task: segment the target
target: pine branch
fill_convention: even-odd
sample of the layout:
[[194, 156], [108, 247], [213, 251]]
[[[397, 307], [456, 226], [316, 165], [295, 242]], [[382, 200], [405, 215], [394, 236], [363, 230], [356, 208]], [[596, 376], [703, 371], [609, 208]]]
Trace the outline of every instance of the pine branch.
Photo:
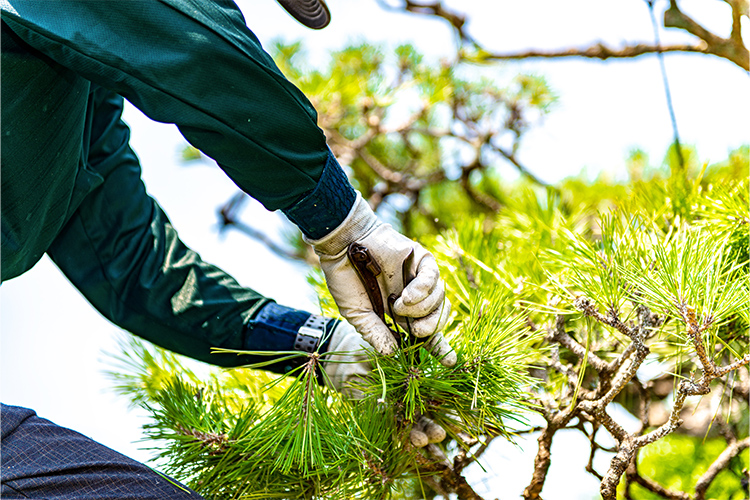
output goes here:
[[641, 476], [635, 468], [635, 461], [633, 461], [631, 465], [633, 467], [632, 472], [629, 472], [627, 476], [630, 482], [638, 484], [647, 490], [652, 492], [668, 500], [693, 500], [690, 495], [683, 492], [674, 491], [664, 487], [655, 481], [647, 477]]
[[568, 349], [574, 354], [581, 359], [587, 356], [587, 362], [596, 370], [601, 373], [606, 373], [610, 371], [610, 365], [604, 361], [591, 351], [587, 353], [586, 348], [576, 341], [564, 331], [564, 315], [558, 315], [555, 327], [552, 331], [551, 340], [560, 344]]
[[194, 429], [190, 429], [181, 424], [177, 424], [175, 428], [179, 434], [193, 438], [205, 448], [210, 455], [218, 455], [226, 452], [228, 439], [226, 435], [213, 432], [204, 432]]
[[575, 410], [567, 409], [545, 417], [547, 421], [547, 427], [543, 429], [538, 438], [538, 450], [534, 459], [534, 468], [531, 480], [528, 486], [523, 491], [522, 495], [525, 500], [539, 500], [542, 489], [544, 485], [551, 462], [551, 448], [553, 439], [556, 432], [560, 429], [566, 426], [575, 415]]
[[729, 443], [727, 447], [711, 465], [708, 469], [699, 479], [695, 487], [695, 496], [694, 500], [704, 500], [707, 490], [718, 474], [728, 466], [730, 461], [742, 451], [750, 446], [750, 437]]

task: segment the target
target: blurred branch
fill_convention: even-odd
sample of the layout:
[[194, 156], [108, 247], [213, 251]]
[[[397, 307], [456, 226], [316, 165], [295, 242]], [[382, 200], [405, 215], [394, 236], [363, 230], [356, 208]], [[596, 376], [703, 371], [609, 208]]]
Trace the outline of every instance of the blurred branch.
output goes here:
[[403, 4], [393, 5], [384, 0], [377, 0], [378, 4], [386, 10], [403, 11], [419, 15], [431, 16], [441, 18], [449, 23], [463, 42], [475, 43], [474, 39], [465, 31], [466, 15], [452, 11], [445, 8], [442, 1], [422, 2], [416, 2], [412, 0], [403, 0]]
[[647, 477], [641, 476], [637, 470], [637, 466], [635, 460], [632, 460], [631, 466], [628, 470], [627, 478], [632, 483], [638, 484], [645, 489], [662, 497], [668, 500], [691, 500], [691, 496], [683, 492], [678, 492], [667, 489], [655, 481]]
[[594, 459], [596, 452], [600, 447], [596, 441], [596, 434], [599, 428], [599, 424], [596, 421], [592, 422], [593, 427], [592, 432], [588, 435], [590, 447], [589, 459], [585, 468], [587, 472], [595, 476], [599, 481], [603, 480], [603, 476], [594, 469], [593, 464]]
[[662, 497], [668, 500], [705, 500], [707, 489], [720, 472], [728, 467], [731, 460], [738, 455], [742, 451], [750, 446], [750, 438], [746, 438], [742, 440], [730, 442], [727, 447], [714, 461], [705, 472], [698, 480], [695, 487], [695, 495], [693, 496], [683, 492], [671, 490], [666, 488], [650, 478], [642, 476], [638, 471], [637, 462], [634, 458], [629, 465], [626, 475], [628, 482], [637, 484], [645, 489]]
[[506, 53], [487, 52], [482, 54], [482, 59], [493, 60], [518, 60], [536, 58], [566, 58], [577, 57], [602, 60], [622, 58], [634, 58], [639, 56], [661, 52], [676, 52], [699, 53], [705, 54], [709, 53], [706, 47], [702, 45], [681, 44], [659, 47], [654, 45], [641, 43], [627, 46], [617, 49], [610, 48], [601, 43], [585, 48], [575, 48], [555, 50], [530, 50], [518, 52]]
[[473, 164], [463, 167], [461, 176], [460, 183], [465, 192], [472, 201], [491, 212], [499, 212], [502, 208], [502, 204], [494, 198], [477, 190], [471, 185], [470, 178], [472, 172], [483, 168], [481, 164], [477, 162], [473, 163]]
[[305, 257], [283, 247], [268, 237], [265, 233], [250, 226], [239, 220], [238, 214], [247, 199], [247, 195], [242, 192], [238, 192], [226, 203], [218, 210], [218, 214], [220, 221], [220, 233], [230, 227], [238, 230], [247, 236], [261, 243], [274, 253], [289, 260], [306, 261]]
[[516, 60], [534, 58], [560, 58], [579, 57], [602, 60], [635, 58], [644, 55], [671, 52], [710, 54], [726, 59], [750, 72], [750, 56], [742, 40], [740, 16], [748, 14], [747, 0], [726, 0], [732, 10], [731, 17], [732, 29], [730, 37], [725, 39], [709, 31], [688, 15], [679, 9], [677, 0], [670, 0], [670, 7], [665, 11], [663, 22], [664, 27], [684, 30], [699, 39], [699, 43], [665, 45], [640, 43], [628, 44], [615, 50], [599, 42], [588, 47], [545, 50], [528, 50], [504, 53], [490, 51], [468, 33], [466, 28], [467, 18], [465, 14], [446, 9], [441, 1], [419, 2], [404, 0], [395, 5], [378, 0], [379, 4], [389, 9], [438, 18], [448, 23], [456, 33], [461, 45], [470, 44], [476, 52], [462, 55], [472, 60], [482, 61], [493, 60]]
[[718, 474], [728, 466], [730, 461], [735, 457], [743, 450], [750, 447], [750, 436], [740, 441], [731, 442], [727, 447], [711, 465], [705, 473], [700, 478], [696, 484], [695, 489], [695, 500], [704, 500], [708, 488]]
[[[421, 473], [429, 475], [432, 474], [438, 486], [437, 491], [456, 493], [458, 500], [484, 500], [481, 496], [477, 494], [462, 475], [452, 467], [450, 463], [432, 458], [427, 458], [421, 451], [415, 455]], [[433, 450], [438, 447], [432, 445]]]
[[676, 0], [670, 0], [670, 7], [664, 12], [664, 26], [670, 28], [676, 28], [684, 30], [703, 41], [706, 48], [706, 52], [729, 60], [747, 71], [750, 71], [750, 55], [743, 42], [741, 35], [740, 16], [747, 13], [747, 0], [734, 0], [728, 1], [732, 9], [732, 32], [728, 39], [722, 38], [706, 29], [691, 17], [680, 10]]
[[488, 145], [493, 151], [498, 153], [515, 166], [522, 175], [526, 177], [534, 183], [540, 186], [554, 190], [555, 192], [559, 192], [558, 188], [547, 183], [538, 178], [519, 162], [514, 153], [508, 152], [502, 148], [490, 143]]

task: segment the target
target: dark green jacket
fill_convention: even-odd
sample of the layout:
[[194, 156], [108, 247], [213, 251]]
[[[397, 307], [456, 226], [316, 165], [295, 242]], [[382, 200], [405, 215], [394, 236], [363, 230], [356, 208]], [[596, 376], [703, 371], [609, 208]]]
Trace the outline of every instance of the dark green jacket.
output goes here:
[[316, 125], [316, 113], [304, 95], [283, 77], [233, 4], [227, 0], [57, 1], [0, 0], [2, 11], [2, 199], [2, 280], [10, 279], [28, 270], [46, 252], [96, 308], [118, 325], [171, 350], [218, 364], [237, 364], [248, 360], [209, 355], [210, 346], [288, 350], [293, 339], [268, 339], [267, 332], [254, 331], [254, 319], [268, 300], [246, 288], [184, 246], [159, 206], [144, 192], [138, 159], [128, 145], [129, 129], [120, 119], [123, 96], [154, 120], [176, 124], [188, 141], [214, 159], [239, 187], [272, 210], [280, 209], [308, 235], [319, 238], [342, 221], [354, 201], [354, 192], [326, 146], [324, 134]]

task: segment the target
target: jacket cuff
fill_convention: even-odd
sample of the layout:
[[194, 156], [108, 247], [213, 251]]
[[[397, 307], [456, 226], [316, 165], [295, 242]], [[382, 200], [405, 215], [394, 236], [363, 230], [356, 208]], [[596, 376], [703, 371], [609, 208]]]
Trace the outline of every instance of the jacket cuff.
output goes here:
[[331, 231], [321, 239], [316, 240], [308, 238], [303, 238], [307, 243], [313, 246], [318, 255], [339, 256], [347, 249], [350, 243], [361, 239], [367, 236], [376, 228], [382, 224], [372, 210], [368, 202], [363, 198], [359, 192], [356, 192], [356, 198], [353, 206], [350, 212], [340, 225]]
[[356, 194], [339, 164], [330, 151], [321, 177], [314, 190], [305, 196], [291, 207], [282, 211], [293, 223], [297, 225], [307, 238], [316, 239], [321, 238], [329, 233], [340, 224], [346, 218], [355, 202]]
[[[306, 352], [295, 347], [300, 330], [312, 316], [309, 312], [294, 309], [271, 302], [261, 309], [246, 325], [244, 344], [245, 350], [260, 351], [268, 351], [270, 356], [247, 356], [246, 365], [270, 360], [274, 357], [271, 353], [278, 351], [295, 351]], [[293, 359], [271, 364], [263, 369], [277, 373], [285, 374], [304, 364], [308, 360], [308, 356], [300, 356]], [[322, 354], [328, 351], [332, 329], [337, 322], [330, 318], [325, 318], [324, 331], [316, 351]]]

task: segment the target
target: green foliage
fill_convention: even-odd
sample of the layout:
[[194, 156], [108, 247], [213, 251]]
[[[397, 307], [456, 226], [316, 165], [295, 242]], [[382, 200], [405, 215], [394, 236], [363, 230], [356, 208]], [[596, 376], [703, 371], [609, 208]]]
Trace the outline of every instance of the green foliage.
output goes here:
[[[524, 429], [527, 411], [571, 411], [582, 397], [595, 397], [599, 373], [588, 363], [596, 357], [608, 363], [623, 355], [641, 312], [647, 310], [656, 317], [644, 334], [654, 362], [662, 373], [683, 377], [700, 367], [691, 335], [697, 332], [710, 360], [721, 366], [741, 358], [748, 350], [750, 320], [748, 170], [748, 147], [732, 152], [726, 162], [702, 164], [694, 148], [682, 146], [680, 163], [673, 145], [660, 165], [653, 166], [645, 152], [634, 150], [628, 160], [629, 180], [572, 178], [545, 188], [525, 177], [515, 183], [502, 180], [497, 167], [516, 153], [525, 130], [553, 107], [556, 97], [542, 77], [523, 74], [501, 86], [490, 71], [465, 71], [458, 65], [429, 63], [413, 46], [400, 46], [391, 53], [364, 43], [333, 54], [327, 69], [306, 69], [300, 44], [274, 46], [278, 66], [313, 102], [331, 146], [362, 195], [394, 214], [407, 234], [418, 237], [437, 258], [453, 310], [445, 335], [458, 352], [459, 364], [447, 369], [417, 346], [386, 358], [369, 353], [373, 371], [358, 384], [364, 399], [350, 402], [318, 384], [320, 360], [314, 354], [294, 376], [277, 378], [258, 370], [240, 369], [197, 375], [176, 356], [135, 344], [127, 349], [130, 376], [121, 377], [121, 388], [152, 413], [149, 436], [166, 442], [159, 455], [170, 472], [210, 498], [426, 498], [425, 476], [440, 473], [435, 461], [405, 443], [410, 426], [424, 413], [445, 427], [451, 440], [441, 445], [443, 452], [471, 452], [466, 436], [483, 441], [498, 435], [512, 440], [514, 432]], [[640, 451], [642, 472], [669, 487], [684, 489], [721, 450], [721, 442], [709, 440], [704, 450], [690, 438], [670, 436]], [[311, 276], [324, 314], [338, 314], [319, 274]], [[549, 340], [557, 324], [585, 353]], [[731, 491], [724, 472], [714, 495]], [[483, 63], [487, 56], [478, 50], [463, 57]], [[657, 457], [668, 457], [670, 467], [659, 468]], [[736, 402], [746, 416], [747, 402]]]
[[398, 46], [389, 54], [380, 47], [364, 44], [348, 47], [332, 54], [330, 64], [324, 70], [304, 68], [300, 45], [276, 43], [272, 50], [279, 67], [312, 101], [319, 113], [319, 124], [328, 134], [331, 148], [350, 172], [353, 184], [368, 200], [375, 196], [396, 208], [396, 215], [408, 233], [425, 234], [453, 224], [463, 214], [492, 206], [504, 197], [505, 189], [495, 169], [506, 161], [498, 151], [499, 144], [512, 144], [507, 153], [515, 153], [522, 135], [553, 107], [556, 97], [543, 77], [536, 75], [519, 75], [504, 85], [498, 84], [497, 72], [470, 70], [452, 64], [429, 62], [411, 45]]
[[409, 348], [390, 358], [373, 357], [372, 361], [377, 367], [370, 375], [362, 389], [366, 398], [389, 402], [395, 407], [398, 416], [412, 422], [421, 414], [429, 415], [455, 437], [460, 431], [479, 440], [483, 435], [511, 437], [512, 429], [524, 423], [524, 413], [529, 407], [525, 391], [535, 383], [518, 367], [529, 366], [529, 355], [538, 336], [530, 333], [519, 316], [508, 313], [510, 308], [499, 295], [502, 289], [496, 288], [485, 294], [477, 294], [469, 310], [458, 314], [448, 334], [459, 358], [457, 366], [448, 368], [435, 362], [432, 357]]
[[474, 294], [469, 308], [455, 314], [448, 332], [460, 359], [456, 367], [446, 368], [416, 345], [391, 358], [369, 353], [374, 369], [358, 386], [365, 395], [361, 401], [348, 401], [318, 384], [317, 355], [312, 355], [293, 379], [245, 369], [213, 371], [201, 378], [181, 362], [179, 357], [158, 349], [152, 350], [136, 340], [125, 349], [131, 359], [143, 359], [143, 364], [131, 363], [128, 375], [119, 374], [120, 389], [149, 411], [153, 420], [145, 427], [149, 438], [165, 443], [155, 449], [165, 470], [209, 498], [385, 498], [419, 485], [421, 476], [435, 472], [434, 468], [421, 466], [427, 460], [407, 443], [408, 432], [421, 415], [429, 415], [456, 439], [460, 433], [479, 439], [499, 435], [512, 438], [513, 430], [524, 423], [524, 413], [529, 407], [527, 390], [535, 383], [528, 375], [530, 346], [539, 340], [511, 310], [506, 291], [499, 287]]
[[[507, 439], [526, 427], [525, 416], [543, 403], [561, 410], [572, 406], [583, 391], [593, 389], [596, 378], [592, 368], [565, 348], [553, 349], [546, 334], [556, 315], [567, 316], [566, 331], [592, 355], [611, 361], [629, 342], [618, 328], [582, 317], [576, 303], [587, 296], [597, 311], [627, 324], [643, 305], [662, 318], [661, 326], [648, 334], [650, 349], [665, 372], [681, 373], [683, 364], [697, 363], [686, 328], [693, 311], [711, 358], [721, 366], [748, 351], [748, 225], [747, 177], [732, 178], [734, 170], [707, 168], [704, 176], [675, 183], [673, 172], [656, 172], [648, 179], [618, 185], [601, 178], [590, 184], [571, 178], [555, 189], [543, 189], [524, 183], [503, 189], [514, 189], [503, 210], [495, 214], [467, 210], [453, 215], [452, 227], [421, 239], [439, 261], [453, 311], [445, 334], [458, 353], [458, 365], [447, 369], [418, 347], [411, 347], [390, 358], [369, 353], [373, 371], [358, 384], [364, 399], [350, 402], [319, 385], [316, 354], [290, 378], [245, 368], [197, 374], [177, 356], [136, 343], [126, 347], [123, 361], [130, 375], [119, 375], [120, 389], [152, 413], [146, 432], [159, 445], [158, 460], [167, 471], [209, 498], [406, 498], [427, 496], [424, 478], [439, 471], [434, 462], [407, 444], [408, 431], [421, 414], [428, 415], [447, 429], [450, 440], [442, 445], [443, 453], [471, 449], [466, 436], [483, 441], [499, 434]], [[686, 471], [702, 467], [721, 451], [720, 441], [691, 456], [678, 437], [649, 446], [641, 452], [642, 473], [672, 487], [683, 487], [696, 479]], [[311, 275], [325, 315], [337, 312], [319, 273]], [[575, 392], [570, 390], [570, 377], [549, 368], [557, 359], [577, 369]], [[719, 496], [731, 491], [733, 476], [725, 471], [710, 491]], [[656, 457], [671, 452], [668, 468], [651, 476]], [[404, 49], [401, 58], [418, 61], [417, 55]], [[685, 197], [680, 203], [670, 203], [677, 195]]]
[[[413, 463], [413, 451], [404, 449], [403, 435], [394, 440], [394, 415], [387, 407], [363, 402], [356, 408], [320, 386], [311, 362], [293, 377], [280, 377], [266, 372], [247, 369], [213, 370], [199, 377], [180, 357], [158, 348], [149, 348], [137, 340], [131, 340], [124, 351], [145, 361], [118, 373], [120, 391], [137, 400], [151, 413], [152, 421], [144, 427], [148, 437], [156, 443], [157, 461], [165, 470], [209, 498], [308, 498], [312, 495], [327, 498], [381, 498], [395, 488], [393, 479], [403, 475], [405, 464]], [[378, 470], [382, 481], [371, 481], [371, 472]]]

